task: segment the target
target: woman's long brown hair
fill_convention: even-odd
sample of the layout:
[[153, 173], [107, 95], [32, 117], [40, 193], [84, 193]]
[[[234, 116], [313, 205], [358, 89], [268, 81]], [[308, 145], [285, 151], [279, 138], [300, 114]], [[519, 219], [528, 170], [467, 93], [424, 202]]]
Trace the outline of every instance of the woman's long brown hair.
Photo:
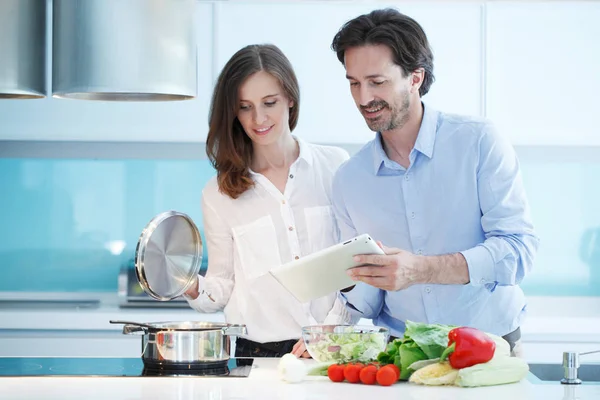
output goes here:
[[294, 71], [288, 59], [278, 47], [268, 44], [246, 46], [234, 54], [224, 67], [219, 76], [213, 93], [209, 116], [209, 129], [206, 145], [206, 151], [209, 159], [216, 170], [218, 185], [221, 192], [235, 199], [255, 184], [249, 172], [253, 151], [252, 142], [245, 132], [237, 117], [239, 109], [239, 88], [250, 76], [260, 71], [264, 71], [275, 77], [279, 82], [288, 99], [293, 101], [293, 105], [289, 111], [289, 125], [291, 132], [297, 124], [299, 112], [299, 85]]

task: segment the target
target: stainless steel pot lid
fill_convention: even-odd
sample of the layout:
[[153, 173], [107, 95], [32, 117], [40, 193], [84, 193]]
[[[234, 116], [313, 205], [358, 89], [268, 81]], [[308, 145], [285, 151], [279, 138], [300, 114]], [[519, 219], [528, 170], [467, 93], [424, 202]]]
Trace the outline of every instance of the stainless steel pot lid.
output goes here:
[[158, 215], [151, 220], [142, 232], [137, 245], [135, 257], [135, 265], [137, 277], [144, 291], [153, 298], [162, 301], [168, 301], [180, 296], [190, 287], [199, 271], [202, 261], [202, 242], [200, 234], [192, 219], [185, 214], [174, 211], [168, 211]]
[[191, 331], [195, 331], [216, 330], [225, 328], [231, 325], [230, 324], [224, 323], [205, 322], [199, 321], [184, 321], [180, 322], [174, 321], [168, 321], [164, 322], [153, 322], [148, 324], [155, 329], [162, 330], [172, 330]]
[[174, 322], [172, 321], [163, 322], [143, 323], [129, 321], [115, 320], [110, 320], [110, 324], [124, 324], [123, 333], [128, 334], [133, 333], [137, 333], [141, 331], [149, 331], [153, 332], [162, 331], [220, 331], [226, 335], [236, 336], [243, 335], [247, 333], [246, 325], [236, 324], [195, 321]]
[[136, 326], [149, 329], [158, 330], [190, 331], [197, 331], [220, 330], [224, 328], [246, 326], [244, 325], [240, 325], [224, 323], [197, 321], [173, 321], [140, 323], [132, 321], [110, 320], [110, 324], [119, 324]]

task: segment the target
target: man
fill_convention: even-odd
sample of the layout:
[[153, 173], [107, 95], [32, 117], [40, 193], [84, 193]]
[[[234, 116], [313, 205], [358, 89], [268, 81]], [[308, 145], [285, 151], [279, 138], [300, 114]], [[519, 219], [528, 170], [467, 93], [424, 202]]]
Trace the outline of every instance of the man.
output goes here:
[[471, 326], [505, 337], [515, 354], [519, 353], [520, 328], [526, 309], [526, 301], [519, 284], [530, 271], [539, 242], [531, 222], [517, 158], [510, 144], [485, 119], [446, 114], [433, 109], [421, 101], [434, 81], [432, 52], [425, 33], [417, 22], [393, 9], [384, 9], [360, 16], [346, 23], [335, 36], [332, 47], [345, 68], [352, 95], [369, 128], [377, 135], [338, 170], [333, 183], [333, 204], [343, 240], [364, 232], [382, 242], [386, 255], [364, 255], [354, 257], [359, 263], [372, 265], [352, 269], [349, 273], [358, 284], [343, 291], [342, 298], [355, 317], [370, 318], [376, 325], [388, 327], [393, 336], [403, 336], [405, 320]]

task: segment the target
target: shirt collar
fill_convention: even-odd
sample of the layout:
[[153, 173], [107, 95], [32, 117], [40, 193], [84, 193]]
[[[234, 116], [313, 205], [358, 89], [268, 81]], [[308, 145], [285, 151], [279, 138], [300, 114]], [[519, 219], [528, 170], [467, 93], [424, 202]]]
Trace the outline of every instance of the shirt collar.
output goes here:
[[[438, 118], [439, 112], [422, 103], [424, 108], [423, 118], [421, 124], [415, 144], [414, 149], [418, 151], [429, 158], [432, 158], [433, 154], [435, 140], [438, 124]], [[382, 164], [392, 165], [392, 162], [386, 154], [383, 148], [381, 132], [377, 132], [375, 140], [372, 142], [373, 156], [373, 164], [375, 175], [379, 172]]]
[[391, 162], [385, 153], [383, 148], [382, 141], [381, 133], [377, 131], [375, 139], [372, 141], [373, 159], [374, 174], [377, 175], [380, 169], [382, 164]]
[[295, 136], [293, 136], [294, 138], [297, 142], [299, 146], [299, 160], [303, 160], [310, 166], [312, 166], [313, 162], [313, 153], [311, 148], [306, 142], [299, 138]]
[[423, 102], [424, 112], [418, 136], [414, 148], [415, 149], [429, 158], [432, 158], [438, 125], [438, 120], [439, 112], [431, 108], [424, 103]]
[[[303, 160], [310, 168], [313, 164], [313, 153], [311, 147], [303, 140], [295, 136], [293, 137], [297, 142], [299, 146], [299, 156], [296, 162]], [[251, 175], [259, 175], [249, 167], [249, 171]]]

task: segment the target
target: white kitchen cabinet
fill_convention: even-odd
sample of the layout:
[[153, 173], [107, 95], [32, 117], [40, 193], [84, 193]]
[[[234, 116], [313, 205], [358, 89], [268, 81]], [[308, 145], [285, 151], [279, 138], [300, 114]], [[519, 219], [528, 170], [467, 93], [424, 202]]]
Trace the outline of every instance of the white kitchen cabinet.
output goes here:
[[318, 143], [363, 143], [374, 137], [353, 103], [343, 67], [330, 47], [334, 35], [347, 20], [377, 8], [391, 6], [416, 19], [424, 28], [430, 40], [434, 53], [434, 72], [436, 80], [429, 93], [424, 98], [430, 105], [444, 111], [477, 115], [481, 115], [482, 81], [481, 5], [474, 3], [408, 3], [404, 2], [388, 3], [332, 2], [294, 2], [278, 3], [220, 2], [215, 5], [215, 49], [214, 69], [218, 72], [235, 52], [246, 45], [260, 43], [271, 43], [277, 45], [289, 58], [296, 71], [301, 89], [300, 120], [295, 133], [306, 140]]
[[[596, 350], [600, 348], [600, 343], [598, 340], [581, 343], [582, 342], [569, 341], [567, 336], [564, 341], [551, 341], [547, 342], [541, 341], [528, 341], [524, 338], [522, 342], [523, 358], [530, 363], [538, 363], [561, 364], [563, 353], [567, 351], [581, 353]], [[582, 356], [580, 360], [581, 364], [596, 363], [600, 363], [600, 354], [593, 354]]]
[[[197, 97], [191, 100], [168, 102], [101, 102], [48, 98], [37, 100], [0, 100], [0, 140], [45, 140], [139, 142], [204, 142], [208, 131], [208, 111], [213, 83], [213, 75], [211, 58], [212, 46], [212, 4], [197, 2], [198, 67], [198, 90]], [[48, 64], [48, 74], [51, 68], [51, 52], [49, 47]]]
[[23, 330], [12, 332], [3, 332], [0, 336], [0, 357], [140, 357], [142, 348], [141, 343], [141, 336], [133, 335], [124, 335], [119, 331], [50, 331]]
[[600, 145], [600, 135], [596, 132], [597, 96], [600, 91], [600, 26], [600, 2], [588, 2], [564, 1], [560, 2], [487, 2], [487, 21], [486, 102], [487, 114], [512, 141], [516, 145], [540, 145], [579, 146]]

